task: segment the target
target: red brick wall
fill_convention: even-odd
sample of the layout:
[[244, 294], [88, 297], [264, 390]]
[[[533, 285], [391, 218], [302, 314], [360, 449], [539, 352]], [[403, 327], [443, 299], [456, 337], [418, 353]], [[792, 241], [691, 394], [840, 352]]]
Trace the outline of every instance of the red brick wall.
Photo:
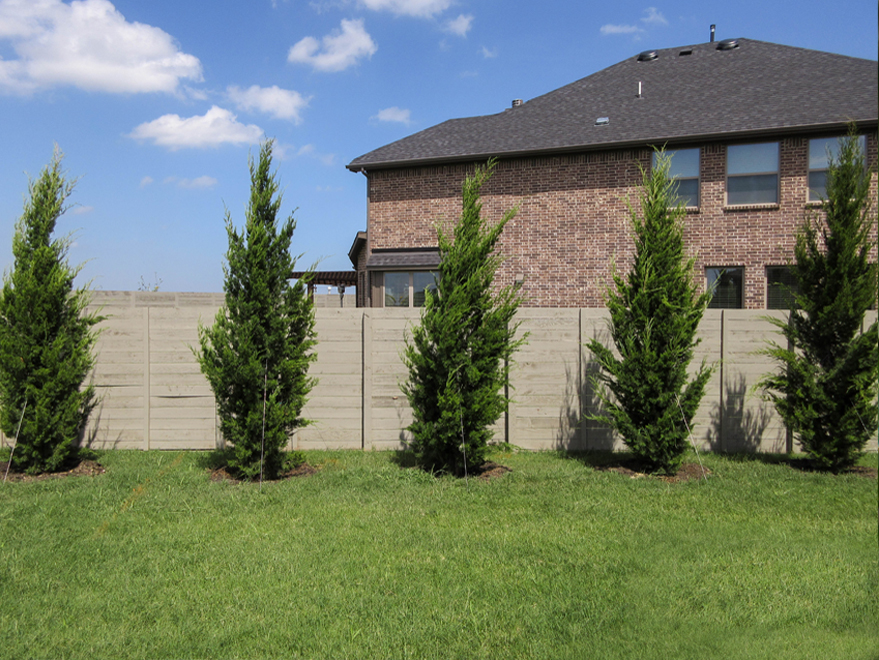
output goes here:
[[[625, 273], [633, 256], [627, 200], [637, 207], [641, 177], [639, 167], [649, 168], [652, 155], [648, 148], [499, 161], [493, 178], [483, 187], [483, 217], [497, 222], [506, 210], [519, 205], [518, 215], [508, 223], [500, 242], [506, 259], [497, 279], [505, 285], [523, 275], [527, 307], [601, 307], [613, 265]], [[705, 266], [743, 266], [745, 270], [745, 308], [765, 308], [765, 265], [784, 265], [792, 258], [795, 235], [807, 209], [807, 162], [808, 138], [796, 137], [780, 140], [780, 201], [773, 206], [725, 207], [725, 143], [703, 144], [701, 154], [701, 194], [699, 210], [687, 213], [685, 235], [691, 254], [696, 257], [697, 276], [703, 284]], [[375, 171], [368, 173], [368, 249], [436, 246], [436, 225], [450, 232], [461, 210], [461, 189], [464, 178], [473, 171], [473, 165], [450, 165]], [[868, 162], [872, 169], [872, 193], [876, 209], [877, 136], [867, 135]]]

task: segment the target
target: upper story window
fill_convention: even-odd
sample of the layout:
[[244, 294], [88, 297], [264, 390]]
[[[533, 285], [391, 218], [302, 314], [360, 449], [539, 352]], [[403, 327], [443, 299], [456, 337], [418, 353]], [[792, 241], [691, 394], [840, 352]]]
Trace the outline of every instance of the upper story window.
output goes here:
[[[700, 148], [670, 150], [665, 152], [670, 159], [669, 176], [674, 179], [677, 184], [677, 198], [673, 201], [675, 205], [679, 202], [688, 207], [699, 207], [700, 173]], [[656, 167], [657, 152], [653, 153], [653, 166]]]
[[727, 205], [768, 204], [777, 204], [779, 199], [779, 142], [766, 143], [731, 145], [727, 147]]
[[392, 271], [384, 273], [384, 307], [423, 307], [427, 290], [435, 290], [437, 273], [432, 271], [397, 272]]
[[[827, 172], [830, 158], [837, 159], [839, 150], [839, 137], [813, 139], [809, 140], [809, 171], [808, 182], [809, 192], [808, 201], [820, 201], [826, 197], [826, 184]], [[862, 134], [859, 138], [859, 144], [863, 154], [867, 148], [865, 138]]]

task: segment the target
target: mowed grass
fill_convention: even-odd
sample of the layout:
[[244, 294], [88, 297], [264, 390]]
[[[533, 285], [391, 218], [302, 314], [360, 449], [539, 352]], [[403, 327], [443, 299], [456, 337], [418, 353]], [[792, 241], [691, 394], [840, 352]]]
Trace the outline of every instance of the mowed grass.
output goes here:
[[102, 454], [106, 475], [26, 483], [0, 483], [0, 658], [736, 658], [879, 658], [879, 553], [877, 549], [877, 481], [853, 475], [835, 476], [805, 472], [765, 460], [701, 456], [714, 475], [707, 480], [677, 484], [596, 470], [594, 457], [544, 453], [501, 453], [491, 457], [514, 471], [490, 482], [436, 477], [401, 466], [400, 455], [390, 452], [308, 452], [308, 461], [320, 467], [318, 475], [262, 485], [209, 482], [202, 453], [116, 452]]

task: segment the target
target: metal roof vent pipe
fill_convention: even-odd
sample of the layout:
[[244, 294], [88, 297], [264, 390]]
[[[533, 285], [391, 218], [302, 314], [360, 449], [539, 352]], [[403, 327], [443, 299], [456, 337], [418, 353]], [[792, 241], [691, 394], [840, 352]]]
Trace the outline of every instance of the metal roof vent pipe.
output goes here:
[[525, 102], [521, 99], [514, 99], [512, 102], [512, 108], [516, 108], [522, 106]]
[[715, 33], [716, 25], [711, 23], [710, 28], [710, 41], [712, 44], [715, 40]]

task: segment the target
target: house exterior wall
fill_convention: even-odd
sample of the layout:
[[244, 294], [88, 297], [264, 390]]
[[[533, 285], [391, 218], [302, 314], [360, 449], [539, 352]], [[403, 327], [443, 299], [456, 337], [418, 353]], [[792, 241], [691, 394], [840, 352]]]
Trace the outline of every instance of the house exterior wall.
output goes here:
[[[501, 249], [506, 259], [500, 270], [497, 283], [504, 285], [524, 277], [525, 306], [600, 308], [614, 267], [625, 273], [632, 259], [628, 201], [637, 206], [642, 170], [650, 167], [652, 150], [646, 148], [500, 160], [493, 176], [483, 187], [483, 217], [497, 222], [506, 210], [518, 205], [519, 211], [502, 234]], [[792, 260], [796, 233], [807, 212], [820, 212], [820, 205], [808, 203], [808, 139], [827, 135], [784, 137], [779, 141], [779, 202], [771, 205], [726, 206], [726, 143], [713, 142], [700, 145], [700, 207], [688, 210], [685, 222], [685, 239], [704, 287], [705, 267], [744, 267], [744, 308], [766, 308], [766, 266], [784, 265]], [[474, 167], [474, 163], [377, 170], [368, 172], [368, 244], [365, 255], [376, 249], [436, 247], [436, 225], [450, 232], [461, 211], [461, 184]], [[866, 135], [868, 165], [872, 172], [873, 209], [877, 208], [877, 141], [875, 133]]]

